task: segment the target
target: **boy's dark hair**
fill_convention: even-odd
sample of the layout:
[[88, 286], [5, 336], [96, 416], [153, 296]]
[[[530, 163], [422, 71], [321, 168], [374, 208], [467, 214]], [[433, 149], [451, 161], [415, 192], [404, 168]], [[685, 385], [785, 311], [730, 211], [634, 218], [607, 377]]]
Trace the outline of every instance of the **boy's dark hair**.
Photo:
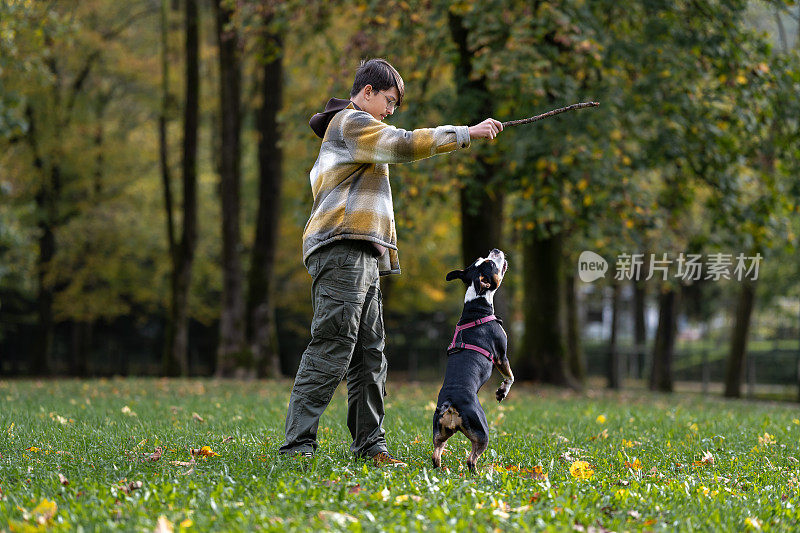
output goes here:
[[367, 60], [363, 60], [356, 72], [354, 83], [350, 95], [351, 98], [355, 97], [367, 84], [371, 85], [376, 91], [384, 91], [396, 86], [399, 94], [398, 106], [402, 103], [404, 96], [404, 82], [398, 71], [387, 61], [381, 58], [375, 58]]

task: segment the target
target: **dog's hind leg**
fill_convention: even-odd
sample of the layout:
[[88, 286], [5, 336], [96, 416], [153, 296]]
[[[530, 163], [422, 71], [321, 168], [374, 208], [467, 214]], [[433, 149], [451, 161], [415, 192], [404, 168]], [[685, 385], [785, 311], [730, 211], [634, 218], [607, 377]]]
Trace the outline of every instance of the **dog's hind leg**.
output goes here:
[[484, 453], [488, 446], [488, 437], [485, 433], [479, 432], [469, 432], [473, 434], [466, 434], [471, 442], [472, 446], [471, 452], [467, 460], [467, 465], [471, 473], [476, 473], [476, 464], [480, 455]]
[[432, 457], [432, 461], [434, 468], [438, 468], [441, 464], [441, 456], [444, 450], [447, 440], [454, 434], [461, 424], [462, 420], [457, 410], [447, 402], [438, 408], [434, 414], [433, 423], [433, 441], [434, 449]]
[[465, 423], [462, 427], [461, 430], [470, 441], [472, 446], [471, 452], [467, 460], [467, 465], [471, 473], [475, 473], [477, 460], [484, 453], [488, 446], [488, 427], [483, 410], [480, 407], [476, 410], [469, 413], [466, 417]]
[[434, 435], [433, 443], [434, 447], [432, 458], [433, 467], [438, 469], [441, 465], [441, 457], [446, 445], [446, 441], [455, 433], [455, 430], [444, 428], [440, 428], [443, 430], [438, 434]]

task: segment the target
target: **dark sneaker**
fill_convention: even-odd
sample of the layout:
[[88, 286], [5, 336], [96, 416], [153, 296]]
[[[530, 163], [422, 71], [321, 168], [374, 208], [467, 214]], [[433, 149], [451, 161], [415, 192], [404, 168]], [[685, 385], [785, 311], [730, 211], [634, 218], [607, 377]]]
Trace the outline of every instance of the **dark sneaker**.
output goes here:
[[405, 467], [408, 465], [406, 463], [395, 458], [387, 452], [381, 452], [372, 457], [374, 466], [380, 467], [382, 466], [401, 467]]

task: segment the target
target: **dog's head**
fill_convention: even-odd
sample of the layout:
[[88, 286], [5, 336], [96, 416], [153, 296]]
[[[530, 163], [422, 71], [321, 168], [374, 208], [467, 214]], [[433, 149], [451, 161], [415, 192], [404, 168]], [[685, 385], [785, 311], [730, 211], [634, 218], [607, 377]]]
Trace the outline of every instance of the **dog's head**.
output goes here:
[[508, 266], [504, 253], [497, 249], [493, 249], [486, 258], [479, 258], [470, 266], [462, 270], [453, 270], [446, 275], [446, 281], [461, 279], [467, 287], [465, 302], [481, 296], [485, 297], [491, 304], [494, 292], [500, 287]]

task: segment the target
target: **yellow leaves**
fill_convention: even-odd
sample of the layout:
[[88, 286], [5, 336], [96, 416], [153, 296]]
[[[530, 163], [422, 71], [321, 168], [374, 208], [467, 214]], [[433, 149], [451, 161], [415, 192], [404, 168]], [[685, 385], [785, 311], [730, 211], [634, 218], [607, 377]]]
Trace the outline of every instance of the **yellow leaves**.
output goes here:
[[198, 413], [194, 412], [192, 414], [192, 418], [195, 422], [199, 423], [203, 423], [205, 422], [204, 420]]
[[712, 465], [716, 462], [714, 458], [710, 451], [704, 451], [703, 455], [699, 461], [694, 461], [692, 465], [696, 467]]
[[402, 503], [406, 502], [410, 500], [418, 504], [422, 499], [419, 495], [415, 495], [404, 494], [396, 496], [394, 502], [396, 506]]
[[587, 480], [591, 479], [594, 475], [594, 471], [587, 461], [574, 461], [570, 467], [569, 472], [572, 477], [581, 480]]
[[49, 412], [49, 416], [52, 420], [57, 422], [62, 425], [67, 425], [75, 422], [75, 420], [70, 418], [71, 419], [68, 419], [53, 412]]
[[215, 452], [208, 446], [203, 446], [198, 449], [191, 449], [190, 451], [192, 455], [203, 457], [210, 457], [221, 456]]
[[37, 453], [41, 452], [41, 449], [35, 446], [30, 446], [32, 447], [26, 448], [26, 451], [31, 451], [29, 452]]
[[[795, 419], [792, 420], [792, 423], [796, 425], [800, 425], [800, 419], [795, 418]], [[13, 423], [12, 426], [13, 428]]]
[[748, 83], [747, 77], [742, 74], [738, 74], [736, 77], [736, 82], [741, 85], [744, 85]]
[[688, 427], [690, 430], [696, 433], [698, 432], [699, 428], [697, 424], [695, 423], [690, 423]]
[[762, 521], [755, 517], [747, 517], [745, 520], [745, 526], [749, 529], [760, 531], [762, 526]]
[[634, 470], [640, 470], [642, 469], [642, 465], [639, 459], [638, 458], [634, 458], [633, 462], [625, 461], [624, 466], [627, 468]]
[[194, 525], [193, 521], [189, 518], [182, 520], [179, 525], [180, 529], [187, 529], [193, 526]]
[[577, 187], [577, 189], [581, 192], [583, 192], [588, 186], [588, 180], [584, 178], [583, 178], [578, 182]]
[[129, 406], [125, 405], [121, 410], [122, 413], [128, 416], [134, 417], [138, 416], [136, 413], [131, 410]]
[[174, 530], [173, 524], [162, 514], [158, 519], [155, 527], [152, 533], [172, 533]]
[[758, 436], [758, 441], [759, 445], [772, 445], [777, 444], [777, 442], [774, 436], [769, 434], [770, 433], [765, 432], [763, 436]]
[[635, 446], [643, 444], [639, 441], [631, 440], [630, 441], [623, 438], [622, 440], [622, 444], [623, 448], [631, 448]]
[[522, 477], [526, 477], [537, 480], [544, 480], [548, 478], [548, 474], [543, 471], [543, 467], [540, 465], [533, 466], [532, 468], [522, 468], [517, 465], [512, 464], [504, 467], [500, 465], [493, 465], [494, 470], [500, 473], [504, 473], [508, 472], [517, 473]]
[[606, 419], [605, 415], [601, 414], [599, 415], [598, 415], [596, 419], [596, 423], [601, 424], [605, 424], [607, 419]]
[[33, 509], [29, 512], [22, 509], [25, 522], [11, 521], [9, 523], [10, 531], [15, 532], [26, 532], [42, 531], [53, 525], [53, 517], [56, 515], [58, 508], [56, 503], [45, 498]]

